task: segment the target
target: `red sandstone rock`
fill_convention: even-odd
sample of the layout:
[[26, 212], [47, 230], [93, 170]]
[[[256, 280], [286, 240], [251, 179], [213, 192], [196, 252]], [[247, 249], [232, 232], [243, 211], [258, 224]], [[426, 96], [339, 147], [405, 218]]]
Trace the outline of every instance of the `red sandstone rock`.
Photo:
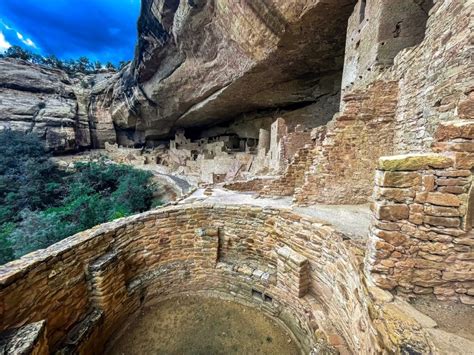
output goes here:
[[394, 246], [398, 246], [403, 244], [407, 239], [407, 237], [401, 233], [400, 232], [379, 230], [375, 229], [373, 232], [376, 236], [382, 239], [388, 243]]
[[383, 205], [376, 203], [374, 206], [375, 215], [378, 219], [392, 221], [396, 221], [404, 219], [408, 219], [409, 215], [409, 209], [407, 205], [403, 204], [399, 204]]
[[444, 193], [434, 192], [430, 193], [428, 193], [426, 198], [426, 202], [436, 205], [443, 206], [447, 206], [458, 207], [461, 205], [461, 201], [457, 195]]
[[457, 108], [458, 112], [458, 116], [462, 119], [474, 119], [474, 92], [471, 92], [466, 99], [461, 101], [458, 106]]
[[388, 187], [403, 188], [416, 186], [421, 183], [421, 176], [419, 173], [411, 172], [390, 172], [376, 171], [375, 183], [379, 186], [384, 187]]
[[443, 122], [439, 125], [435, 135], [436, 140], [441, 141], [447, 141], [453, 139], [459, 138], [470, 139], [474, 139], [474, 122], [469, 120], [461, 121], [456, 120], [456, 121], [447, 122]]
[[415, 191], [410, 189], [396, 188], [382, 188], [375, 185], [374, 194], [374, 198], [378, 200], [382, 199], [386, 199], [391, 200], [395, 202], [406, 202], [415, 198]]
[[461, 223], [459, 218], [449, 217], [444, 217], [432, 216], [426, 215], [424, 218], [424, 222], [428, 224], [436, 226], [453, 227], [459, 227]]
[[435, 179], [433, 175], [423, 175], [422, 180], [423, 191], [430, 192], [434, 190], [435, 186]]
[[460, 169], [472, 169], [474, 166], [474, 153], [470, 153], [456, 152], [458, 153], [454, 153], [455, 164], [455, 168]]
[[460, 216], [460, 212], [458, 208], [449, 207], [445, 207], [432, 205], [427, 205], [425, 206], [424, 207], [424, 212], [429, 215], [434, 216], [454, 217], [458, 217]]

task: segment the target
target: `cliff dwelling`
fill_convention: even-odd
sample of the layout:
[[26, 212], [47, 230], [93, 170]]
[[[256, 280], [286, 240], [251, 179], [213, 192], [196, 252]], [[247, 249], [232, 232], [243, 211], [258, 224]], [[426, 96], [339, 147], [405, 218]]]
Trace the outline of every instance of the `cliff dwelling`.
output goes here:
[[0, 129], [37, 135], [61, 170], [74, 171], [77, 162], [105, 160], [105, 166], [126, 166], [148, 174], [159, 187], [160, 206], [120, 215], [0, 266], [0, 353], [5, 354], [474, 354], [474, 187], [474, 65], [472, 59], [473, 2], [469, 0], [142, 0], [134, 59], [121, 69], [75, 74], [18, 58], [0, 57]]

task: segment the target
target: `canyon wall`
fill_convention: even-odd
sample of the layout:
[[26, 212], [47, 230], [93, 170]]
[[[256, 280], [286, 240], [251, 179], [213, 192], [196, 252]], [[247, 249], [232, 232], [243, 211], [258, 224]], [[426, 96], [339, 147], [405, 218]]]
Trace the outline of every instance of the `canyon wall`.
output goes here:
[[109, 80], [113, 80], [113, 73], [106, 72], [95, 75], [79, 75], [75, 77], [70, 77], [63, 71], [29, 63], [25, 61], [13, 59], [0, 59], [0, 129], [10, 129], [23, 132], [31, 132], [36, 134], [45, 141], [46, 149], [58, 152], [75, 151], [82, 148], [97, 147], [103, 147], [105, 142], [114, 143], [116, 139], [114, 126], [110, 115], [100, 113], [109, 109], [98, 103], [98, 96], [107, 84]]

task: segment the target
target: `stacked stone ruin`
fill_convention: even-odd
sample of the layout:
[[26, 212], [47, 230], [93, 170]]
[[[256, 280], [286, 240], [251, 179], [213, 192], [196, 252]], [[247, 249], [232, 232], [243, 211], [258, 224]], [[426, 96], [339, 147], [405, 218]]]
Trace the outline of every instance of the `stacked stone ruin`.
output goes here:
[[[276, 167], [277, 176], [252, 176], [247, 180], [229, 182], [225, 187], [237, 191], [251, 191], [262, 197], [291, 197], [295, 206], [340, 205], [371, 204], [371, 219], [366, 238], [355, 240], [335, 227], [294, 210], [243, 205], [189, 203], [166, 207], [96, 227], [0, 267], [0, 345], [10, 353], [20, 348], [29, 353], [42, 354], [58, 350], [83, 354], [102, 353], [125, 322], [147, 304], [184, 294], [199, 294], [242, 302], [276, 318], [297, 338], [304, 353], [316, 353], [321, 343], [340, 353], [370, 354], [383, 353], [439, 353], [427, 325], [411, 316], [404, 299], [432, 296], [439, 302], [450, 301], [474, 306], [474, 194], [472, 176], [474, 165], [474, 67], [470, 53], [473, 4], [468, 0], [442, 0], [426, 1], [358, 0], [348, 22], [339, 110], [330, 121], [312, 131], [287, 130], [288, 119], [275, 119], [271, 130], [259, 128], [256, 134], [260, 139], [253, 162], [255, 171]], [[221, 111], [219, 96], [227, 87], [182, 114], [183, 123], [205, 122], [209, 114]], [[237, 34], [249, 29], [236, 20], [235, 12], [228, 12], [234, 40], [257, 59], [266, 53], [255, 40], [256, 51]], [[152, 54], [135, 63], [147, 81], [147, 63], [154, 63]], [[222, 2], [219, 11], [248, 10], [246, 6]], [[242, 98], [232, 91], [223, 101], [239, 108]], [[273, 40], [284, 34], [269, 30], [266, 38]], [[278, 8], [288, 6], [288, 2], [264, 1]], [[303, 11], [308, 2], [292, 0]], [[254, 90], [243, 80], [235, 85]], [[356, 3], [341, 0], [339, 5]], [[213, 195], [209, 187], [204, 194]]]

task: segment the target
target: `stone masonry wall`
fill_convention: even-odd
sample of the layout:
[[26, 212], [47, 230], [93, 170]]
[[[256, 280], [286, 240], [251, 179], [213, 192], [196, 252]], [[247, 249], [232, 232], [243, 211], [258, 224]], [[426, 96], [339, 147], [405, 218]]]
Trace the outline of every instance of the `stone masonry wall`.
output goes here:
[[373, 84], [366, 90], [355, 91], [344, 96], [345, 110], [330, 123], [322, 140], [316, 142], [316, 147], [313, 153], [313, 161], [310, 167], [305, 173], [304, 182], [297, 191], [295, 195], [295, 201], [300, 205], [310, 205], [316, 203], [341, 204], [357, 204], [367, 202], [372, 190], [372, 185], [371, 181], [376, 164], [376, 158], [384, 155], [391, 154], [393, 150], [394, 118], [398, 94], [397, 82], [379, 82]]
[[[463, 104], [474, 89], [474, 66], [471, 55], [472, 43], [472, 19], [474, 6], [471, 0], [435, 0], [433, 7], [429, 13], [424, 40], [420, 45], [403, 50], [395, 58], [394, 65], [391, 69], [389, 75], [399, 80], [400, 99], [397, 108], [396, 118], [395, 143], [397, 153], [426, 152], [430, 150], [438, 124], [460, 117], [463, 109]], [[471, 94], [471, 108], [473, 103]]]
[[260, 196], [291, 196], [295, 193], [295, 189], [303, 184], [305, 171], [309, 168], [312, 161], [311, 150], [312, 152], [311, 146], [307, 146], [298, 150], [291, 162], [287, 167], [284, 173], [279, 177], [271, 181], [260, 190]]
[[339, 349], [349, 349], [356, 353], [377, 353], [383, 348], [393, 351], [406, 346], [413, 346], [421, 352], [429, 350], [423, 331], [409, 327], [411, 336], [399, 335], [387, 336], [390, 326], [383, 317], [386, 298], [373, 297], [374, 291], [366, 286], [361, 272], [361, 261], [349, 242], [331, 228], [309, 218], [296, 215], [289, 211], [247, 206], [184, 205], [157, 210], [102, 225], [62, 241], [43, 251], [35, 252], [0, 268], [0, 332], [41, 320], [47, 320], [47, 340], [51, 351], [60, 348], [83, 354], [101, 353], [107, 341], [121, 326], [124, 319], [138, 310], [140, 305], [184, 293], [199, 292], [248, 303], [283, 320], [300, 341], [306, 352], [323, 339]]
[[[434, 5], [414, 14], [409, 4], [398, 6], [396, 15], [402, 20], [401, 38], [387, 40], [392, 19], [382, 14], [395, 6], [391, 0], [374, 0], [367, 3], [364, 16], [361, 22], [361, 0], [355, 8], [353, 14], [349, 20], [341, 106], [341, 112], [327, 125], [326, 134], [317, 144], [313, 153], [314, 161], [310, 169], [305, 172], [305, 182], [295, 192], [295, 202], [303, 206], [317, 203], [344, 204], [357, 204], [369, 201], [372, 189], [370, 182], [379, 157], [385, 155], [415, 152], [428, 152], [433, 141], [436, 128], [440, 123], [473, 114], [474, 66], [470, 57], [471, 22], [473, 6], [468, 0], [458, 0], [434, 1]], [[377, 57], [377, 50], [394, 57], [392, 62]], [[427, 21], [415, 20], [417, 16], [429, 10]], [[393, 45], [400, 50], [398, 54], [387, 51], [385, 47]], [[416, 44], [404, 49], [405, 44]]]
[[281, 150], [280, 155], [281, 159], [280, 164], [280, 171], [285, 171], [288, 166], [294, 158], [297, 153], [307, 145], [312, 144], [311, 135], [309, 131], [305, 131], [302, 125], [297, 125], [294, 131], [289, 133], [281, 138], [280, 147]]
[[[460, 103], [466, 99], [474, 87], [474, 69], [469, 48], [472, 48], [472, 15], [474, 7], [470, 0], [434, 0], [430, 9], [430, 1], [418, 2], [403, 0], [395, 2], [391, 0], [372, 0], [367, 2], [363, 17], [360, 8], [362, 1], [359, 2], [349, 20], [347, 36], [343, 81], [343, 96], [355, 90], [365, 90], [369, 84], [381, 80], [398, 82], [399, 94], [395, 117], [394, 152], [398, 154], [414, 152], [428, 152], [432, 143], [437, 124], [457, 118]], [[385, 60], [388, 54], [392, 61]]]
[[260, 191], [263, 187], [275, 179], [272, 177], [264, 177], [260, 178], [252, 178], [248, 180], [238, 181], [234, 181], [224, 184], [224, 188], [235, 191], [247, 192], [251, 192]]
[[375, 180], [374, 201], [373, 207], [374, 217], [370, 234], [366, 263], [374, 281], [379, 286], [386, 289], [395, 289], [400, 292], [410, 294], [433, 294], [441, 300], [457, 300], [470, 305], [474, 305], [474, 235], [472, 231], [473, 209], [472, 170], [474, 166], [474, 122], [467, 120], [455, 120], [440, 125], [436, 134], [438, 141], [434, 145], [434, 149], [443, 154], [413, 154], [381, 158]]

